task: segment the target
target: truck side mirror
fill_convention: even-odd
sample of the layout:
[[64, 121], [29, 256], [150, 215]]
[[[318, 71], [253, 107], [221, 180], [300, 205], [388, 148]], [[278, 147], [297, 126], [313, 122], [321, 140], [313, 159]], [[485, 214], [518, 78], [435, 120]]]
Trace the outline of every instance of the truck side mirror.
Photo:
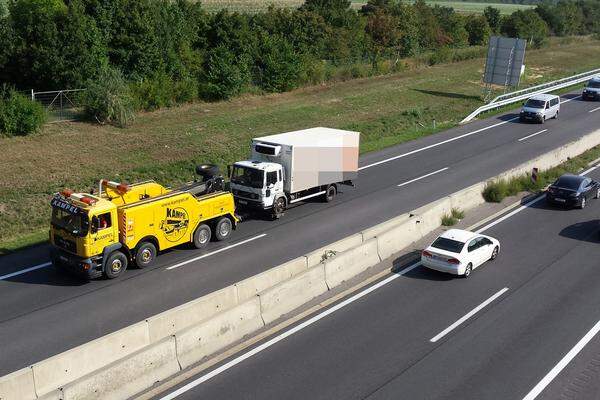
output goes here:
[[231, 179], [232, 170], [232, 166], [231, 165], [227, 165], [227, 174], [229, 179]]

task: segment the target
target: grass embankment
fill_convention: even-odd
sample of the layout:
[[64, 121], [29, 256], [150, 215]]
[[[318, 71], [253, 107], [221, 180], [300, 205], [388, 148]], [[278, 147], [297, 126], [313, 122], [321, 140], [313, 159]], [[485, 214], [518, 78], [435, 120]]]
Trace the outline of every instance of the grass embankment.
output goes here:
[[568, 173], [579, 173], [587, 168], [591, 162], [600, 158], [600, 146], [590, 149], [579, 156], [573, 158], [558, 166], [538, 173], [537, 181], [533, 182], [530, 174], [527, 174], [507, 180], [502, 180], [488, 183], [484, 189], [482, 195], [487, 202], [494, 202], [499, 203], [506, 197], [515, 195], [522, 192], [526, 192], [535, 193], [540, 192], [562, 175]]
[[[48, 203], [51, 194], [65, 187], [86, 190], [97, 185], [97, 180], [103, 177], [131, 182], [144, 179], [154, 179], [169, 186], [192, 180], [194, 163], [215, 162], [222, 166], [248, 156], [250, 138], [257, 136], [316, 126], [324, 126], [361, 131], [361, 153], [372, 151], [425, 136], [457, 124], [466, 115], [481, 104], [481, 76], [484, 62], [482, 58], [457, 63], [430, 67], [412, 65], [405, 71], [390, 75], [310, 87], [283, 94], [260, 96], [246, 96], [227, 102], [190, 104], [140, 115], [132, 126], [125, 129], [79, 122], [47, 125], [39, 134], [25, 137], [0, 138], [2, 152], [0, 166], [0, 252], [13, 249], [27, 238], [29, 243], [46, 237], [50, 209]], [[551, 47], [528, 52], [525, 84], [530, 85], [594, 68], [600, 63], [600, 41], [578, 38], [573, 40], [553, 40]], [[435, 131], [431, 123], [435, 119], [437, 123]]]

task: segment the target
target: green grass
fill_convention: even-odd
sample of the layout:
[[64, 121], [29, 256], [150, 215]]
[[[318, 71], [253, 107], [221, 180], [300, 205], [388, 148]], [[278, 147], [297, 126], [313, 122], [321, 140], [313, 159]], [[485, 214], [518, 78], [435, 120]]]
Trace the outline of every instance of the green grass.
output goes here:
[[[0, 169], [0, 248], [14, 248], [13, 243], [21, 242], [24, 235], [44, 238], [48, 228], [51, 195], [65, 187], [84, 191], [97, 186], [98, 179], [107, 178], [132, 182], [151, 178], [171, 186], [193, 179], [194, 163], [213, 162], [223, 166], [249, 156], [248, 142], [253, 137], [315, 126], [325, 126], [361, 131], [361, 154], [426, 136], [456, 125], [463, 117], [482, 104], [481, 72], [485, 60], [478, 58], [457, 63], [428, 67], [423, 60], [402, 60], [403, 70], [397, 73], [360, 79], [350, 79], [342, 82], [321, 84], [282, 94], [248, 95], [227, 102], [209, 103], [199, 102], [141, 114], [131, 126], [124, 129], [81, 122], [48, 124], [40, 133], [25, 137], [1, 138], [2, 159]], [[587, 38], [553, 40], [550, 47], [527, 52], [527, 73], [523, 85], [531, 85], [595, 68], [600, 62], [600, 42]]]
[[464, 218], [465, 212], [457, 208], [452, 208], [451, 213], [445, 215], [441, 218], [441, 222], [442, 226], [452, 226], [456, 224], [462, 219]]
[[503, 180], [488, 182], [482, 194], [486, 201], [498, 203], [508, 196], [513, 196], [522, 192], [529, 192], [534, 193], [539, 192], [557, 179], [557, 178], [566, 173], [578, 173], [588, 167], [589, 163], [600, 158], [600, 145], [583, 153], [579, 156], [571, 159], [551, 169], [539, 172], [537, 181], [533, 182], [530, 174], [526, 174], [507, 180]]

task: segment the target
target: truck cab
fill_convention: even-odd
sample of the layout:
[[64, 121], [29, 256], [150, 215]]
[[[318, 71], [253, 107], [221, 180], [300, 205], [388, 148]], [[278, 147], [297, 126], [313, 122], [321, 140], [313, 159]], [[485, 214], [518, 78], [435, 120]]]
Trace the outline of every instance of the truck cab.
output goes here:
[[269, 162], [247, 160], [234, 163], [230, 176], [230, 184], [231, 190], [236, 199], [236, 202], [246, 207], [261, 210], [267, 210], [273, 208], [275, 200], [279, 198], [285, 198], [284, 187], [284, 170], [281, 164]]
[[50, 234], [50, 242], [53, 246], [51, 252], [51, 259], [55, 265], [60, 265], [70, 270], [77, 271], [84, 271], [89, 277], [96, 277], [101, 275], [102, 271], [97, 268], [101, 262], [103, 252], [107, 249], [119, 244], [119, 232], [117, 212], [117, 206], [108, 200], [88, 194], [80, 194], [64, 191], [54, 196], [51, 202], [52, 212]]

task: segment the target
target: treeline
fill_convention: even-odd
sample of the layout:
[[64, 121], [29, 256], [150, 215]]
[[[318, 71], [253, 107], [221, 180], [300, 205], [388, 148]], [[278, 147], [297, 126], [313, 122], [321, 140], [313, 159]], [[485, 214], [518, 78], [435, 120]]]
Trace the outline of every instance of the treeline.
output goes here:
[[175, 0], [8, 0], [8, 7], [0, 19], [0, 82], [22, 89], [48, 89], [88, 88], [82, 100], [89, 116], [99, 121], [124, 125], [132, 119], [134, 109], [149, 110], [195, 99], [212, 100], [226, 99], [245, 91], [283, 92], [307, 83], [323, 82], [331, 76], [331, 69], [353, 63], [368, 63], [375, 74], [384, 59], [397, 59], [429, 53], [431, 64], [453, 60], [453, 49], [486, 44], [489, 35], [495, 33], [528, 39], [535, 46], [542, 46], [551, 32], [558, 35], [598, 31], [598, 0], [559, 3], [502, 17], [497, 9], [488, 6], [483, 16], [464, 16], [447, 7], [429, 6], [422, 0], [412, 3], [395, 0], [371, 0], [360, 10], [351, 9], [349, 0], [308, 0], [298, 9], [271, 8], [264, 12], [250, 15], [223, 10], [217, 13], [207, 13], [198, 1]]

